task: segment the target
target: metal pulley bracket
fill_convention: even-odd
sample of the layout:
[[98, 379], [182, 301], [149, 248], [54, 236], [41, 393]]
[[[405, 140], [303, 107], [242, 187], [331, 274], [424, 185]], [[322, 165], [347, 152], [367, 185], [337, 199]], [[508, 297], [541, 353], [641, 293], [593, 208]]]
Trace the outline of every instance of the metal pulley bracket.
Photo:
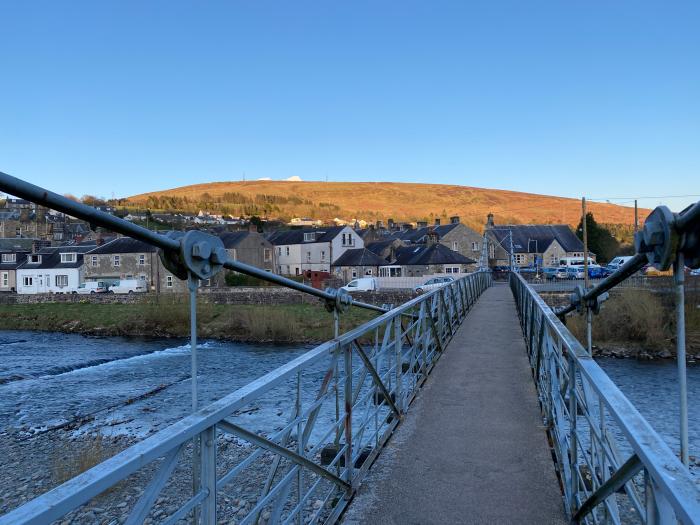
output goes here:
[[679, 241], [679, 236], [674, 225], [676, 216], [665, 206], [657, 206], [646, 219], [643, 229], [635, 234], [635, 248], [638, 253], [645, 253], [650, 264], [654, 266], [657, 270], [664, 271], [669, 269], [675, 259]]
[[576, 311], [580, 314], [584, 313], [586, 308], [590, 308], [595, 315], [599, 314], [603, 303], [609, 298], [609, 294], [606, 292], [601, 294], [594, 298], [586, 300], [584, 298], [586, 291], [582, 285], [578, 285], [571, 294], [571, 303], [576, 307]]
[[337, 311], [341, 313], [347, 310], [352, 304], [352, 296], [345, 290], [327, 287], [324, 292], [332, 295], [332, 300], [331, 298], [324, 300], [326, 310], [330, 312]]
[[683, 252], [685, 265], [694, 269], [700, 268], [700, 229], [687, 231], [682, 235], [680, 242], [680, 250]]
[[159, 250], [160, 257], [165, 267], [181, 280], [186, 280], [189, 272], [199, 279], [209, 279], [221, 270], [228, 256], [222, 241], [219, 237], [196, 230], [192, 230], [186, 233], [173, 231], [167, 233], [166, 236], [179, 241], [180, 245], [179, 250]]

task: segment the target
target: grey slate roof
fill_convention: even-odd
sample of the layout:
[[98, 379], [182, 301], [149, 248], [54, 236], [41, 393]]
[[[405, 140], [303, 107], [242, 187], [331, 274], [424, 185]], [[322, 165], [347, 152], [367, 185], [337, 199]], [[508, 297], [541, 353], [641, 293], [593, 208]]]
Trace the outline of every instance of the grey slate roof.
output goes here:
[[390, 237], [390, 239], [372, 242], [365, 245], [365, 248], [374, 253], [378, 255], [384, 250], [392, 244], [396, 239]]
[[513, 253], [543, 253], [555, 239], [566, 252], [583, 252], [583, 243], [574, 233], [568, 225], [558, 225], [510, 225], [498, 226], [487, 231], [493, 234], [501, 245], [508, 251], [510, 242], [508, 234], [512, 231], [513, 236]]
[[457, 224], [448, 224], [435, 227], [425, 227], [409, 230], [401, 231], [394, 235], [394, 237], [410, 243], [417, 244], [423, 243], [428, 233], [434, 232], [441, 238], [443, 237], [453, 229], [459, 225]]
[[[282, 245], [305, 244], [325, 242], [329, 242], [337, 236], [346, 226], [335, 226], [337, 227], [319, 228], [309, 228], [286, 230], [278, 231], [271, 234], [267, 239], [274, 245]], [[304, 241], [304, 233], [316, 232], [316, 237], [314, 241]]]
[[127, 237], [119, 237], [98, 247], [93, 249], [89, 252], [91, 255], [96, 254], [110, 254], [133, 253], [151, 253], [157, 251], [157, 248], [145, 242]]
[[226, 249], [234, 248], [242, 241], [249, 236], [250, 232], [248, 231], [239, 231], [235, 232], [228, 232], [218, 235], [221, 239]]
[[369, 250], [364, 248], [346, 250], [331, 266], [379, 266], [386, 265], [387, 261], [383, 258]]
[[458, 264], [474, 264], [476, 261], [450, 249], [440, 243], [436, 243], [431, 245], [423, 245], [403, 247], [397, 249], [395, 253], [395, 260], [390, 264], [403, 266], [418, 265]]
[[[0, 270], [11, 270], [15, 269], [25, 261], [26, 261], [26, 257], [30, 250], [0, 250]], [[15, 253], [15, 262], [2, 262], [1, 254], [7, 254], [10, 253]]]
[[[72, 247], [59, 247], [45, 248], [38, 252], [41, 257], [41, 263], [29, 263], [26, 256], [22, 264], [18, 265], [18, 269], [43, 269], [78, 268], [83, 265], [83, 254], [89, 251], [90, 247], [70, 246]], [[72, 263], [61, 263], [60, 253], [77, 253], [76, 261]]]
[[19, 250], [26, 250], [28, 251], [32, 249], [32, 245], [35, 239], [31, 238], [0, 238], [0, 250], [8, 251]]

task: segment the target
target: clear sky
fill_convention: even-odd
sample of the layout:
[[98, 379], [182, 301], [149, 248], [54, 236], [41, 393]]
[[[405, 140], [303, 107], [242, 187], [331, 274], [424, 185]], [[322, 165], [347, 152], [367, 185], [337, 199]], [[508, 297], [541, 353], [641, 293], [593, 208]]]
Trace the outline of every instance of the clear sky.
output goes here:
[[663, 201], [676, 210], [700, 197], [663, 198], [659, 196], [700, 194], [700, 2], [586, 1], [358, 1], [276, 2], [18, 1], [0, 0], [0, 170], [63, 193], [123, 196], [199, 182], [299, 176], [306, 180], [439, 182], [578, 197], [607, 198], [653, 197], [639, 203], [651, 207]]

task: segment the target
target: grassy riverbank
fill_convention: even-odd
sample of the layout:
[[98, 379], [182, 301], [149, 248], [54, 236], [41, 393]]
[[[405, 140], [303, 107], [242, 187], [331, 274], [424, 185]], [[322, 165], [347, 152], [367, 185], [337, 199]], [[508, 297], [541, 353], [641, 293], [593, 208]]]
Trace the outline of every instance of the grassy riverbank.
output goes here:
[[[79, 303], [43, 303], [39, 304], [0, 305], [0, 330], [30, 330], [53, 331], [91, 335], [122, 336], [185, 337], [189, 335], [189, 304], [101, 304]], [[198, 333], [200, 338], [213, 338], [257, 342], [321, 342], [333, 337], [332, 316], [320, 305], [301, 304], [263, 305], [227, 305], [200, 303], [198, 307]], [[341, 334], [373, 318], [378, 314], [355, 308], [341, 315]]]
[[[592, 333], [593, 344], [601, 355], [619, 355], [646, 359], [675, 356], [675, 316], [673, 295], [660, 295], [650, 291], [627, 289], [613, 295], [604, 305], [599, 315], [593, 318]], [[700, 359], [700, 309], [697, 294], [689, 294], [686, 298], [686, 327], [687, 355], [695, 359]], [[567, 319], [567, 327], [585, 346], [585, 317], [574, 314]]]

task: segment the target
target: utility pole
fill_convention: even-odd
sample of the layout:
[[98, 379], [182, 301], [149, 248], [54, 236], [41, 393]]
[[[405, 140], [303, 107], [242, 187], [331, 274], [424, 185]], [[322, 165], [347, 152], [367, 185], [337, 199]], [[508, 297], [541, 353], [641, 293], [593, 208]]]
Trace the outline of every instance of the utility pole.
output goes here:
[[[587, 236], [587, 213], [586, 198], [582, 197], [582, 232], [584, 248], [584, 282], [585, 290], [588, 291], [589, 287], [588, 241]], [[590, 307], [586, 306], [587, 348], [588, 354], [592, 357], [592, 313]]]
[[634, 229], [635, 235], [638, 231], [638, 208], [637, 199], [635, 199], [634, 202]]

